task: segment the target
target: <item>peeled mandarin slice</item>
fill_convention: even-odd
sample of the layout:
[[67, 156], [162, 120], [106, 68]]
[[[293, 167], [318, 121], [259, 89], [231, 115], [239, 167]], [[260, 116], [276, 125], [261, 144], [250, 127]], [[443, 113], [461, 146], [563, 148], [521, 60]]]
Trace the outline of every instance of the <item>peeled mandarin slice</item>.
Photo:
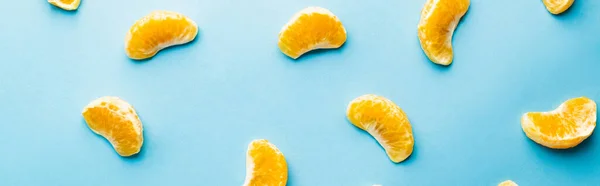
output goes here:
[[340, 20], [333, 13], [326, 9], [319, 7], [308, 7], [295, 14], [291, 20], [283, 27], [279, 34], [279, 38], [278, 45], [281, 51], [286, 55], [294, 59], [298, 58], [302, 55], [312, 50], [321, 49], [339, 48], [345, 43], [347, 36], [346, 31]]
[[350, 102], [347, 109], [347, 117], [350, 122], [357, 127], [367, 132], [374, 137], [385, 150], [388, 156], [393, 162], [398, 163], [409, 157], [413, 150], [414, 142], [411, 125], [406, 115], [401, 108], [391, 101], [381, 96], [369, 94], [358, 97]]
[[543, 0], [543, 2], [549, 12], [553, 14], [560, 14], [564, 12], [571, 7], [571, 6], [574, 2], [574, 0]]
[[263, 139], [251, 141], [248, 147], [246, 159], [246, 177], [244, 186], [286, 186], [288, 175], [287, 164], [283, 153], [274, 145]]
[[70, 10], [75, 10], [79, 7], [81, 0], [48, 0], [48, 4], [49, 3], [53, 5], [62, 9], [72, 11]]
[[503, 182], [499, 184], [497, 185], [499, 186], [518, 186], [516, 183], [511, 180], [507, 180]]
[[127, 102], [117, 97], [101, 97], [88, 104], [83, 110], [82, 114], [89, 128], [95, 133], [107, 139], [111, 144], [117, 153], [122, 156], [130, 156], [138, 153], [142, 147], [143, 141], [143, 137], [142, 133], [143, 129], [142, 124], [134, 108]]
[[184, 44], [193, 41], [197, 35], [198, 31], [197, 24], [189, 18], [179, 13], [167, 11], [155, 11], [137, 21], [130, 29], [125, 39], [125, 49], [126, 53], [131, 59], [140, 60], [150, 58], [157, 54], [161, 50], [171, 46]]
[[591, 135], [596, 125], [596, 103], [591, 99], [584, 97], [580, 97], [567, 100], [553, 111], [545, 112], [528, 112], [523, 115], [521, 121], [522, 128], [527, 137], [539, 144], [554, 149], [563, 149], [575, 147]]
[[418, 35], [421, 46], [424, 52], [432, 62], [441, 65], [450, 65], [453, 60], [453, 55], [452, 40], [453, 34], [460, 20], [467, 11], [470, 5], [470, 0], [427, 0], [421, 13], [421, 17], [418, 26]]

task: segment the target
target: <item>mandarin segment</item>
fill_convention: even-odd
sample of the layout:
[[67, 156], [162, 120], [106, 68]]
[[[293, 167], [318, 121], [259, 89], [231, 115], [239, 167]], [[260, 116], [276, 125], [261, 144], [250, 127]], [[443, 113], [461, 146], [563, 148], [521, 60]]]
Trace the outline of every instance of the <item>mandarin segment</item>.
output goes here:
[[283, 153], [274, 145], [268, 141], [263, 139], [259, 139], [251, 142], [248, 146], [246, 161], [246, 176], [244, 186], [286, 186], [288, 175], [287, 164]]
[[117, 153], [122, 156], [130, 156], [138, 153], [141, 149], [143, 142], [143, 129], [142, 124], [134, 108], [127, 102], [117, 97], [102, 97], [89, 103], [83, 110], [82, 114], [89, 128], [95, 133], [107, 139], [111, 144]]
[[381, 96], [370, 94], [358, 97], [350, 102], [347, 109], [347, 117], [350, 122], [357, 127], [367, 132], [374, 137], [385, 150], [391, 161], [398, 163], [409, 157], [413, 150], [414, 141], [411, 124], [403, 110], [390, 100]]
[[48, 0], [48, 3], [65, 10], [69, 10], [70, 11], [78, 9], [79, 6], [81, 2], [81, 0]]
[[518, 186], [516, 183], [511, 180], [507, 180], [503, 182], [502, 181], [499, 185], [498, 183], [498, 186]]
[[421, 46], [424, 52], [432, 62], [441, 65], [450, 65], [453, 60], [453, 53], [452, 40], [453, 34], [460, 20], [466, 13], [470, 5], [470, 0], [427, 0], [421, 13], [420, 21], [418, 25], [418, 35]]
[[547, 10], [551, 13], [556, 15], [564, 12], [569, 9], [574, 2], [574, 0], [543, 0], [543, 2]]
[[585, 97], [580, 97], [567, 100], [554, 110], [547, 112], [528, 112], [523, 115], [521, 121], [522, 128], [527, 137], [539, 144], [554, 149], [563, 149], [575, 147], [590, 136], [595, 128], [596, 124], [596, 117], [597, 107], [594, 101]]
[[198, 26], [193, 20], [177, 12], [165, 11], [154, 11], [137, 21], [130, 29], [126, 36], [125, 43], [125, 51], [129, 58], [139, 60], [150, 58], [157, 54], [161, 50], [168, 47], [187, 43], [192, 41], [196, 38], [198, 31]]
[[346, 30], [339, 19], [330, 11], [324, 8], [318, 7], [308, 7], [295, 14], [287, 24], [282, 29], [279, 34], [279, 38], [278, 45], [281, 51], [286, 55], [294, 59], [298, 58], [302, 55], [312, 50], [321, 49], [329, 49], [341, 47], [345, 42], [347, 37]]

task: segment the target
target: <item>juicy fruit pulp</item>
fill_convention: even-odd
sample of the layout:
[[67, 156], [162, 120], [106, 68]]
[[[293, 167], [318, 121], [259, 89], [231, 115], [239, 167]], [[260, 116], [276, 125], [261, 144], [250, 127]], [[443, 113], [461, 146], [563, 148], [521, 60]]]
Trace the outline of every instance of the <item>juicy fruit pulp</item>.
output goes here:
[[549, 12], [553, 14], [559, 14], [564, 12], [571, 7], [571, 6], [574, 2], [574, 0], [543, 0], [543, 2]]
[[125, 46], [126, 54], [132, 59], [140, 60], [152, 57], [161, 50], [168, 47], [187, 43], [194, 40], [198, 32], [197, 24], [189, 18], [179, 13], [167, 11], [155, 11], [139, 20], [132, 26], [127, 34], [125, 41]]
[[470, 0], [427, 0], [427, 1], [421, 13], [421, 17], [418, 26], [418, 35], [422, 49], [431, 61], [437, 64], [444, 65], [450, 65], [453, 60], [453, 55], [452, 40], [453, 34], [460, 20], [467, 11], [470, 5]]
[[529, 112], [524, 114], [521, 120], [522, 128], [527, 137], [539, 144], [554, 149], [563, 149], [575, 147], [591, 135], [596, 125], [596, 103], [591, 99], [584, 97], [569, 99], [553, 111], [545, 112]]
[[291, 20], [284, 26], [279, 34], [278, 46], [283, 53], [291, 58], [296, 59], [302, 55], [312, 50], [321, 49], [340, 48], [345, 42], [347, 37], [345, 29], [340, 20], [331, 12], [325, 8], [315, 7], [309, 7], [295, 14]]
[[366, 131], [376, 139], [385, 150], [388, 156], [393, 162], [398, 163], [409, 157], [413, 150], [414, 142], [411, 125], [406, 115], [401, 108], [391, 101], [383, 97], [375, 95], [369, 94], [358, 97], [350, 102], [347, 109], [347, 117], [350, 122], [357, 127]]
[[288, 175], [287, 164], [283, 153], [274, 145], [263, 139], [255, 140], [250, 143], [248, 147], [246, 159], [246, 177], [244, 186], [286, 186]]
[[49, 3], [55, 6], [65, 10], [75, 10], [79, 7], [81, 0], [48, 0]]
[[94, 132], [102, 136], [108, 140], [119, 155], [124, 156], [130, 156], [138, 153], [143, 145], [142, 124], [137, 114], [134, 109], [130, 104], [119, 98], [115, 97], [102, 97], [91, 102], [84, 108], [82, 114], [89, 128]]
[[516, 183], [511, 180], [507, 180], [503, 182], [498, 185], [499, 186], [518, 186]]

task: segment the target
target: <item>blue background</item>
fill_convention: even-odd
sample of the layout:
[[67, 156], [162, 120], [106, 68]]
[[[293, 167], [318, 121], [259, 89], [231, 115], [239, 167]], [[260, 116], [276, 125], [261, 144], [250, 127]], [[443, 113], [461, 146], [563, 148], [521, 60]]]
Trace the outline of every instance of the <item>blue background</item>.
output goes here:
[[[239, 0], [129, 0], [83, 1], [78, 11], [68, 12], [55, 8], [43, 0], [4, 1], [0, 9], [2, 20], [0, 34], [0, 185], [242, 185], [245, 174], [245, 154], [248, 143], [254, 139], [265, 138], [276, 144], [285, 155], [289, 165], [289, 186], [322, 185], [365, 186], [373, 184], [394, 185], [494, 185], [509, 178], [522, 185], [600, 185], [600, 135], [595, 135], [574, 149], [560, 151], [543, 148], [527, 139], [520, 128], [520, 117], [524, 112], [551, 110], [570, 97], [585, 96], [600, 101], [600, 0], [577, 0], [567, 13], [557, 16], [550, 15], [540, 0], [473, 0], [454, 37], [455, 57], [451, 67], [434, 66], [424, 55], [418, 42], [416, 28], [424, 1], [270, 0], [243, 1]], [[354, 98], [367, 93], [382, 94], [403, 108], [411, 120], [416, 143], [414, 152], [408, 160], [399, 164], [392, 163], [372, 137], [351, 125], [345, 118], [346, 104]], [[295, 60], [287, 58], [277, 48], [277, 33], [292, 15], [305, 7], [317, 5], [330, 9], [341, 19], [348, 32], [348, 41], [341, 49], [314, 52]], [[181, 12], [196, 21], [200, 27], [199, 37], [191, 44], [162, 51], [150, 61], [138, 62], [128, 59], [124, 52], [124, 37], [132, 23], [154, 10], [169, 10]], [[143, 122], [145, 141], [141, 154], [132, 158], [120, 158], [107, 141], [89, 131], [80, 114], [82, 108], [93, 99], [108, 95], [120, 96], [135, 106]]]

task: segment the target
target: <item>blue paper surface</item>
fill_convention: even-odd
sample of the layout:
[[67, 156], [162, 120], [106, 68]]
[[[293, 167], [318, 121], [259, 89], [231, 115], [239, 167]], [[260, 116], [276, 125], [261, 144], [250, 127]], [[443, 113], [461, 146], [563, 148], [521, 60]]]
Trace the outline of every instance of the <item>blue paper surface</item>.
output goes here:
[[[541, 147], [527, 138], [520, 128], [520, 117], [524, 112], [551, 110], [567, 99], [582, 96], [600, 101], [600, 0], [579, 0], [563, 15], [555, 16], [548, 13], [540, 0], [472, 0], [470, 9], [454, 34], [454, 64], [449, 67], [436, 66], [428, 60], [420, 48], [416, 29], [425, 0], [407, 1], [285, 0], [172, 0], [83, 1], [78, 11], [68, 13], [40, 0], [4, 1], [0, 7], [0, 155], [0, 186], [23, 185], [242, 185], [245, 175], [245, 154], [248, 143], [254, 139], [267, 138], [285, 154], [289, 167], [289, 186], [314, 185], [367, 186], [378, 183], [385, 186], [472, 185], [494, 185], [509, 178], [524, 186], [600, 185], [600, 136], [596, 134], [574, 149], [559, 151]], [[399, 164], [392, 163], [374, 139], [348, 122], [345, 117], [346, 104], [357, 96], [373, 93], [387, 97], [404, 109], [412, 123], [416, 149], [408, 160]], [[321, 6], [329, 9], [341, 19], [348, 32], [348, 40], [341, 49], [313, 52], [293, 61], [277, 49], [277, 35], [283, 25], [298, 11], [309, 6]], [[140, 155], [130, 158], [119, 158], [108, 142], [88, 129], [80, 113], [84, 106], [93, 99], [106, 95], [122, 97], [135, 107], [143, 122], [145, 142]], [[168, 10], [183, 13], [198, 22], [200, 33], [194, 42], [162, 51], [150, 60], [139, 62], [128, 59], [124, 51], [124, 36], [132, 23], [154, 10]]]

